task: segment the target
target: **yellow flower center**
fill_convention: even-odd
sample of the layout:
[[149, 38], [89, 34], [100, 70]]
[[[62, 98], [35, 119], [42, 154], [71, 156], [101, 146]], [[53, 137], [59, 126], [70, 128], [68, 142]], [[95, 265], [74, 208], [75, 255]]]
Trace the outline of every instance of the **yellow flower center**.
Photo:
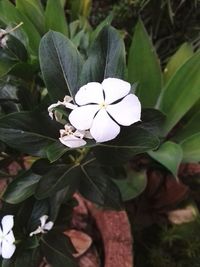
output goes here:
[[108, 105], [104, 102], [100, 104], [99, 103], [100, 109], [104, 109], [103, 108], [105, 109], [107, 106]]

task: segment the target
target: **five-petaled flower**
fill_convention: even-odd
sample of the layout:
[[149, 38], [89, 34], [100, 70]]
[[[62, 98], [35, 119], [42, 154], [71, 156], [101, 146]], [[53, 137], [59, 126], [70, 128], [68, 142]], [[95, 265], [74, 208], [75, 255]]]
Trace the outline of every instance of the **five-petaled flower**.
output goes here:
[[141, 105], [139, 99], [134, 94], [130, 93], [131, 85], [127, 82], [120, 79], [114, 78], [106, 78], [101, 84], [96, 82], [91, 82], [81, 87], [75, 96], [75, 101], [78, 107], [73, 108], [72, 112], [69, 115], [69, 120], [72, 125], [78, 130], [89, 130], [93, 138], [98, 142], [103, 142], [111, 140], [115, 138], [120, 132], [120, 126], [129, 126], [134, 123], [140, 121], [141, 115]]
[[2, 218], [0, 230], [0, 253], [4, 259], [8, 259], [11, 258], [16, 248], [15, 243], [14, 245], [15, 239], [12, 229], [14, 225], [14, 222], [13, 215], [7, 215]]
[[54, 224], [52, 221], [50, 221], [46, 223], [46, 222], [48, 218], [48, 216], [46, 215], [44, 215], [40, 217], [40, 221], [41, 225], [40, 226], [39, 225], [37, 229], [29, 234], [31, 236], [38, 234], [41, 234], [39, 233], [43, 234], [52, 229], [52, 228]]

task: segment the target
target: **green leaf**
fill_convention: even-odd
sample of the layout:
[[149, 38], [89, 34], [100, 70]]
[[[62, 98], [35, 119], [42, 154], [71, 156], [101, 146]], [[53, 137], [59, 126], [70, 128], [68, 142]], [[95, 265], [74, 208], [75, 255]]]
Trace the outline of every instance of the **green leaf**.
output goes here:
[[189, 137], [181, 142], [181, 146], [183, 150], [183, 161], [186, 162], [199, 162], [200, 160], [200, 133], [197, 133]]
[[200, 111], [199, 111], [195, 114], [193, 114], [193, 115], [186, 124], [183, 125], [185, 126], [178, 128], [178, 129], [175, 133], [174, 137], [173, 135], [173, 140], [177, 141], [178, 142], [182, 141], [195, 134], [200, 132]]
[[114, 182], [118, 187], [121, 193], [122, 199], [124, 201], [128, 201], [134, 198], [135, 198], [143, 192], [146, 187], [147, 183], [147, 177], [145, 172], [136, 172], [132, 170], [128, 172], [128, 177], [125, 178], [127, 179], [113, 179]]
[[151, 133], [158, 136], [160, 135], [160, 129], [163, 124], [165, 120], [165, 115], [161, 112], [158, 110], [150, 108], [145, 108], [147, 109], [142, 109], [141, 118], [141, 122], [142, 122], [139, 126], [139, 127], [149, 131]]
[[106, 78], [111, 77], [120, 78], [124, 79], [125, 69], [125, 48], [124, 43], [122, 38], [117, 30], [110, 26], [105, 26], [101, 31], [94, 42], [89, 52], [88, 58], [85, 63], [83, 67], [81, 83], [84, 84], [94, 81], [95, 82], [102, 82]]
[[200, 52], [198, 52], [188, 60], [186, 62], [183, 66], [178, 69], [176, 73], [169, 81], [164, 88], [158, 105], [160, 110], [167, 115], [166, 120], [162, 129], [163, 134], [166, 135], [190, 109], [200, 97], [200, 89], [199, 91], [200, 83]]
[[4, 1], [0, 1], [0, 16], [2, 21], [6, 24], [10, 24], [10, 22], [15, 22], [15, 24], [20, 24], [18, 23], [23, 22], [23, 25], [19, 28], [22, 29], [27, 35], [29, 40], [29, 44], [32, 51], [36, 56], [38, 52], [38, 50], [40, 39], [40, 35], [34, 26], [29, 19], [14, 6], [11, 2], [7, 0], [2, 0]]
[[181, 46], [173, 56], [171, 57], [164, 70], [164, 79], [165, 83], [169, 80], [182, 65], [192, 56], [193, 56], [193, 50], [192, 45], [188, 43], [185, 43], [181, 45]]
[[1, 53], [3, 51], [0, 51], [0, 73], [0, 77], [2, 77], [9, 73], [10, 69], [11, 71], [12, 69], [17, 63], [17, 61], [15, 60], [10, 59], [9, 57], [5, 57], [5, 56], [6, 55]]
[[58, 191], [64, 188], [65, 187], [76, 188], [80, 173], [80, 169], [78, 166], [74, 165], [68, 165], [70, 166], [64, 165], [58, 165], [54, 166], [43, 176], [38, 184], [35, 194], [36, 199], [43, 199], [49, 197], [53, 195]]
[[99, 161], [105, 164], [109, 164], [116, 165], [125, 163], [137, 154], [143, 153], [153, 149], [156, 149], [159, 144], [159, 139], [154, 135], [148, 131], [137, 126], [130, 126], [122, 130], [120, 135], [113, 141], [107, 142], [100, 144], [94, 150], [95, 155]]
[[17, 204], [23, 201], [28, 198], [32, 195], [34, 194], [37, 184], [39, 181], [41, 177], [42, 176], [33, 173], [29, 170], [16, 177], [8, 186], [6, 189], [6, 190], [2, 197], [5, 202], [12, 204]]
[[53, 267], [64, 267], [68, 266], [73, 267], [78, 267], [78, 264], [72, 256], [71, 253], [75, 252], [72, 246], [69, 238], [65, 235], [61, 233], [55, 233], [51, 231], [47, 234], [43, 236], [41, 240], [42, 244], [42, 249], [44, 253], [45, 258], [46, 258], [48, 263]]
[[35, 27], [40, 34], [43, 35], [45, 31], [44, 16], [44, 12], [41, 2], [40, 4], [40, 0], [26, 0], [20, 1], [22, 0], [17, 0], [16, 3], [16, 5], [17, 9], [27, 17]]
[[44, 80], [46, 84], [49, 94], [53, 101], [62, 100], [66, 94], [70, 94], [73, 98], [79, 88], [79, 82], [80, 74], [82, 66], [82, 59], [79, 53], [75, 47], [68, 38], [61, 34], [57, 32], [49, 31], [42, 39], [40, 45], [39, 53], [40, 61], [41, 68]]
[[13, 60], [22, 61], [27, 61], [28, 59], [28, 54], [26, 49], [23, 43], [19, 40], [13, 36], [12, 35], [8, 35], [8, 39], [6, 47], [4, 50], [4, 52], [8, 54]]
[[49, 162], [53, 162], [57, 160], [65, 154], [69, 149], [69, 148], [63, 145], [60, 141], [57, 141], [55, 142], [48, 147], [47, 147], [46, 151], [47, 155], [47, 158], [51, 161]]
[[90, 164], [88, 164], [81, 167], [82, 171], [82, 172], [79, 189], [80, 194], [84, 196], [87, 199], [97, 204], [105, 207], [117, 209], [121, 209], [122, 208], [121, 203], [121, 198], [119, 190], [112, 180], [103, 170], [100, 166], [94, 163]]
[[49, 0], [47, 2], [45, 13], [45, 17], [46, 31], [51, 30], [60, 32], [67, 36], [68, 34], [68, 26], [65, 18], [65, 14], [64, 9], [61, 3], [61, 1]]
[[154, 48], [144, 27], [143, 23], [139, 20], [136, 26], [135, 31], [132, 42], [129, 52], [128, 57], [128, 80], [131, 84], [137, 82], [138, 84], [136, 91], [136, 94], [139, 98], [141, 102], [143, 107], [154, 107], [160, 93], [162, 85], [162, 74], [160, 64]]
[[181, 146], [175, 143], [170, 141], [166, 141], [160, 146], [158, 150], [148, 152], [148, 153], [152, 158], [160, 163], [164, 166], [176, 177], [177, 175], [178, 169], [183, 157], [183, 152]]
[[12, 147], [18, 149], [18, 150], [35, 156], [46, 157], [45, 148], [49, 145], [55, 142], [55, 139], [49, 136], [51, 133], [52, 137], [57, 131], [56, 126], [54, 129], [54, 125], [50, 119], [41, 113], [18, 112], [7, 115], [0, 119], [0, 140]]

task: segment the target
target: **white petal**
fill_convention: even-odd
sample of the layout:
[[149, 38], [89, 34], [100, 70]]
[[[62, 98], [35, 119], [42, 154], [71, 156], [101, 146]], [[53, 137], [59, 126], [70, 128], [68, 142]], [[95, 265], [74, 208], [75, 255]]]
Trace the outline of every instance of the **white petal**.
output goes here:
[[13, 244], [9, 242], [5, 239], [2, 243], [2, 256], [4, 259], [8, 259], [11, 258], [16, 248], [17, 247]]
[[15, 242], [15, 238], [13, 232], [14, 231], [10, 231], [5, 237], [3, 241], [5, 240], [10, 243], [13, 244]]
[[103, 89], [105, 93], [105, 103], [108, 104], [112, 103], [119, 99], [120, 99], [125, 96], [130, 92], [131, 86], [129, 83], [120, 79], [114, 78], [106, 78], [102, 83]]
[[117, 122], [121, 125], [126, 126], [128, 126], [138, 121], [140, 121], [141, 115], [141, 106], [140, 102], [136, 96], [132, 94], [130, 94], [127, 96], [118, 103], [117, 104], [109, 105], [108, 105], [106, 109], [107, 111], [115, 120]]
[[94, 139], [98, 142], [103, 142], [108, 141], [113, 139], [118, 135], [120, 131], [120, 127], [110, 118], [105, 109], [101, 109], [97, 114], [94, 119], [90, 132]]
[[4, 236], [5, 235], [13, 228], [14, 222], [13, 215], [8, 215], [4, 216], [1, 223], [2, 223], [2, 228]]
[[60, 138], [59, 137], [60, 142], [66, 146], [71, 148], [75, 148], [83, 146], [86, 144], [86, 141], [80, 138], [73, 135], [69, 135], [67, 136], [68, 135], [64, 136]]
[[41, 227], [43, 228], [48, 218], [48, 216], [46, 215], [44, 215], [40, 217]]
[[99, 109], [99, 105], [85, 105], [87, 106], [82, 106], [75, 109], [69, 114], [69, 120], [70, 122], [76, 129], [81, 130], [85, 130], [90, 129], [93, 120], [96, 113]]
[[101, 103], [104, 101], [102, 85], [99, 83], [95, 82], [91, 82], [81, 87], [75, 96], [75, 100], [78, 105], [83, 105], [93, 103]]
[[45, 224], [44, 229], [45, 230], [49, 230], [47, 231], [51, 230], [54, 224], [52, 221], [49, 221], [49, 222]]
[[42, 233], [42, 229], [40, 225], [36, 230], [30, 233], [29, 236], [32, 236], [37, 234]]
[[50, 116], [52, 120], [53, 118], [53, 112], [56, 107], [62, 105], [62, 102], [58, 101], [57, 103], [54, 103], [49, 106], [48, 109], [49, 116]]

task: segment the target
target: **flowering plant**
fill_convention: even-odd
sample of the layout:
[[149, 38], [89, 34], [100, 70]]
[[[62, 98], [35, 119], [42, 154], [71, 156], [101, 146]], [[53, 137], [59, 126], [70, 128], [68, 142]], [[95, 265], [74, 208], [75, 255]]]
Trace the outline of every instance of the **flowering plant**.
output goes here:
[[[43, 17], [44, 11], [39, 4], [35, 11], [41, 19], [33, 25], [28, 18], [20, 17], [18, 9], [23, 10], [23, 1], [16, 7], [6, 1], [1, 1], [0, 8], [5, 24], [9, 20], [3, 12], [15, 15], [13, 19], [17, 17], [23, 20], [24, 24], [15, 32], [6, 36], [1, 43], [1, 63], [0, 74], [2, 78], [0, 95], [1, 99], [0, 137], [1, 153], [1, 162], [6, 171], [13, 159], [20, 165], [20, 173], [8, 174], [9, 182], [2, 196], [3, 205], [1, 210], [2, 220], [1, 236], [2, 264], [10, 267], [28, 265], [30, 260], [35, 267], [44, 258], [53, 266], [77, 266], [73, 255], [75, 251], [69, 239], [63, 232], [70, 227], [70, 217], [74, 205], [73, 196], [76, 191], [89, 201], [106, 208], [122, 209], [125, 201], [135, 198], [146, 188], [147, 176], [145, 170], [133, 171], [132, 164], [136, 157], [147, 157], [164, 167], [176, 177], [180, 162], [188, 160], [199, 161], [199, 149], [195, 144], [199, 139], [199, 127], [191, 128], [199, 118], [199, 111], [195, 117], [187, 115], [199, 97], [199, 53], [189, 55], [182, 65], [175, 68], [173, 62], [169, 63], [163, 76], [157, 58], [142, 23], [137, 24], [126, 65], [126, 52], [123, 38], [117, 30], [109, 25], [103, 26], [94, 34], [88, 49], [82, 53], [75, 41], [71, 40], [66, 28], [62, 26], [56, 31], [46, 31]], [[57, 1], [48, 1], [45, 15], [46, 23], [51, 24], [48, 15], [52, 17], [52, 10], [58, 13]], [[185, 127], [177, 129], [177, 134], [171, 135], [171, 129], [187, 114]], [[185, 97], [189, 86], [192, 95]], [[68, 214], [68, 219], [63, 218], [62, 214]], [[177, 88], [183, 90], [177, 95]], [[5, 223], [7, 219], [9, 223], [7, 228]], [[173, 98], [176, 94], [176, 104]], [[49, 28], [57, 28], [53, 25]], [[0, 32], [5, 34], [6, 30]], [[15, 224], [13, 228], [13, 217]]]

